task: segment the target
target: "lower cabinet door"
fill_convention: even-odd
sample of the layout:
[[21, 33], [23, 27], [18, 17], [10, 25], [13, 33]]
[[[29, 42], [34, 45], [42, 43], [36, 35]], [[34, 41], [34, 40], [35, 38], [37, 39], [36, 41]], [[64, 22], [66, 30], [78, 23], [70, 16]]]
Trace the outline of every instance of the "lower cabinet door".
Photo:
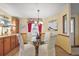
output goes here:
[[11, 50], [15, 48], [15, 36], [11, 36]]
[[4, 55], [6, 55], [11, 51], [10, 44], [10, 37], [5, 37], [4, 40]]
[[3, 56], [3, 39], [0, 38], [0, 56]]
[[15, 36], [16, 40], [15, 38], [15, 45], [16, 47], [19, 46], [19, 42], [17, 36]]

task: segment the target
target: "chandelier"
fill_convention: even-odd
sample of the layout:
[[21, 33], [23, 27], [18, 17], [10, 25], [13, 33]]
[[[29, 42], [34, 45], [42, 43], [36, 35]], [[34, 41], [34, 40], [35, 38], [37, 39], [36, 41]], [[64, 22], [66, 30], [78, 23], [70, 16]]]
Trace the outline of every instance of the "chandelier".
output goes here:
[[37, 10], [38, 15], [37, 22], [38, 24], [42, 24], [44, 23], [40, 20], [39, 15], [40, 10], [38, 8]]

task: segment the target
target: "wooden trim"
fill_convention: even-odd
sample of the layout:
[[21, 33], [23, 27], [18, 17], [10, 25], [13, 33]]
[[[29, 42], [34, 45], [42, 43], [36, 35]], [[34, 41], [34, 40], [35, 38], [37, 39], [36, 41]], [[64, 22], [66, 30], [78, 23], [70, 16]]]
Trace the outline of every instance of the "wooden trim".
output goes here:
[[54, 45], [56, 46], [63, 50], [65, 52], [69, 55], [73, 55], [72, 54], [68, 52], [60, 46], [58, 45]]
[[62, 34], [57, 34], [59, 35], [67, 37], [70, 37], [68, 35]]
[[27, 34], [25, 33], [20, 33], [23, 34]]
[[[66, 32], [65, 31], [65, 20], [68, 20], [67, 19], [67, 14], [63, 15], [63, 25], [62, 23], [63, 27], [63, 33], [66, 34], [68, 33]], [[66, 16], [66, 19], [65, 18]]]
[[71, 17], [71, 21], [73, 18], [74, 24], [74, 29], [73, 27], [74, 31], [74, 47], [75, 45], [75, 17]]
[[74, 45], [73, 47], [72, 45], [72, 49], [74, 47], [78, 47], [79, 49], [79, 45]]

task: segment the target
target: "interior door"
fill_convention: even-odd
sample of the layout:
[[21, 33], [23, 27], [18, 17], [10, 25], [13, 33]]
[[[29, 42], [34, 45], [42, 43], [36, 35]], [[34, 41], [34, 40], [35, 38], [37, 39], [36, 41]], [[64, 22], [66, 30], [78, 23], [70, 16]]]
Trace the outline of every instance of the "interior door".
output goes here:
[[71, 19], [71, 24], [70, 35], [71, 46], [74, 46], [75, 44], [75, 18], [73, 16]]

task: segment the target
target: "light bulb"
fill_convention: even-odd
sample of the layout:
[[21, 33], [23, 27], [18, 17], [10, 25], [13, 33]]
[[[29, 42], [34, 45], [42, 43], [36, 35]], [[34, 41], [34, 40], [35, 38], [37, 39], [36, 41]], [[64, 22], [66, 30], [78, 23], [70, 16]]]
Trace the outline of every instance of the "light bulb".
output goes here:
[[37, 24], [37, 21], [35, 21], [35, 24]]
[[39, 24], [43, 24], [44, 23], [40, 21]]

